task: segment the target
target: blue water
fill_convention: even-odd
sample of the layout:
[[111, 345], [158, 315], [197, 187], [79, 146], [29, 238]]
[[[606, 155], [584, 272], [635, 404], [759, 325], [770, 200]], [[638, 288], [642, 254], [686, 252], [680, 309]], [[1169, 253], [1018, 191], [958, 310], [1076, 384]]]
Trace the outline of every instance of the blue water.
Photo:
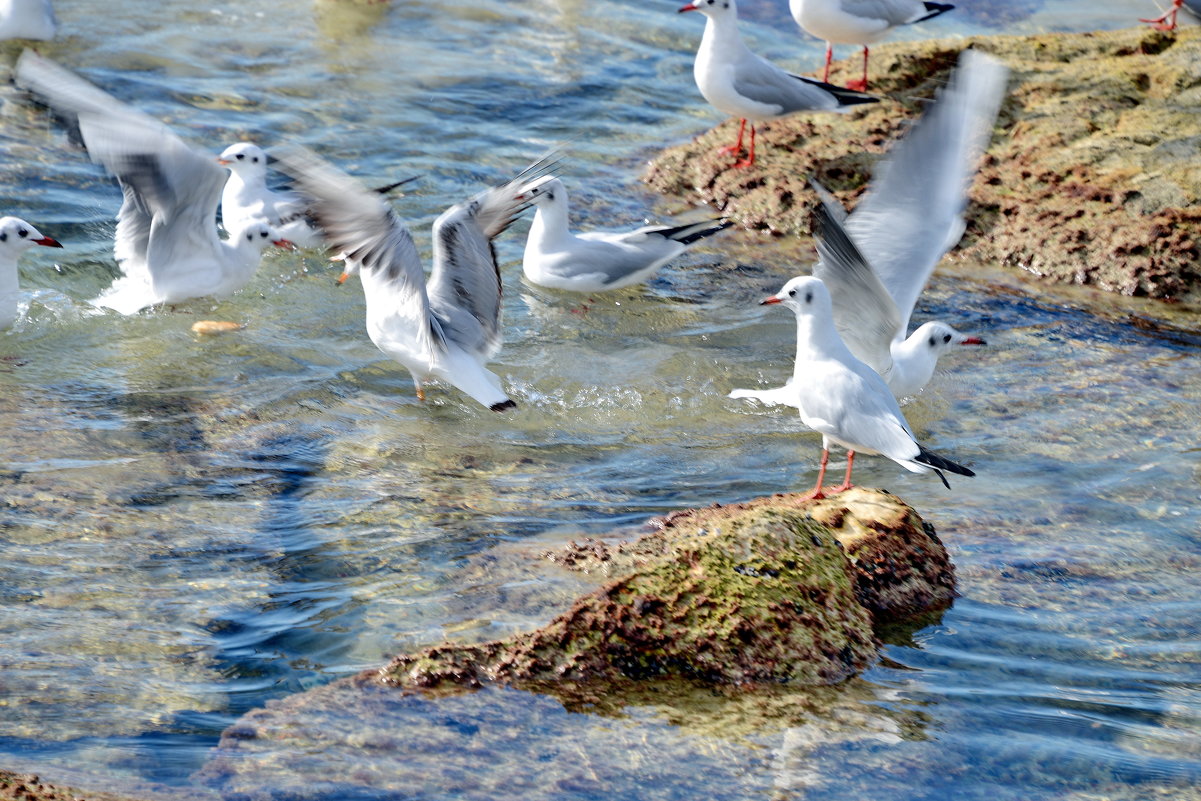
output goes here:
[[[809, 487], [820, 443], [793, 418], [725, 400], [729, 388], [779, 382], [789, 369], [793, 322], [754, 303], [802, 268], [805, 249], [736, 231], [670, 265], [648, 286], [590, 303], [521, 283], [522, 222], [497, 242], [505, 276], [505, 347], [494, 366], [522, 409], [496, 416], [443, 387], [418, 404], [407, 373], [380, 356], [363, 333], [361, 291], [333, 285], [333, 271], [315, 254], [269, 254], [252, 286], [230, 300], [122, 319], [86, 305], [114, 275], [109, 243], [120, 192], [36, 110], [7, 88], [0, 134], [6, 205], [69, 247], [33, 255], [21, 269], [28, 313], [0, 343], [0, 765], [94, 788], [232, 798], [285, 786], [276, 769], [323, 798], [579, 797], [912, 799], [1191, 798], [1201, 768], [1199, 619], [1201, 331], [1196, 311], [1046, 288], [978, 264], [944, 265], [918, 312], [986, 335], [991, 347], [957, 358], [906, 413], [923, 441], [975, 466], [981, 477], [944, 488], [882, 460], [863, 459], [858, 480], [899, 493], [940, 529], [958, 568], [962, 598], [937, 623], [888, 643], [881, 663], [861, 679], [814, 697], [812, 713], [732, 737], [646, 705], [616, 719], [565, 711], [552, 700], [501, 689], [445, 702], [343, 698], [288, 713], [307, 732], [330, 730], [329, 763], [304, 749], [257, 754], [237, 780], [208, 771], [220, 733], [268, 703], [383, 663], [390, 654], [441, 641], [490, 639], [544, 623], [581, 588], [528, 554], [673, 509]], [[688, 211], [684, 203], [648, 194], [637, 179], [649, 156], [720, 121], [691, 85], [691, 56], [702, 22], [661, 2], [244, 3], [204, 6], [62, 2], [63, 38], [39, 47], [215, 154], [233, 140], [302, 141], [374, 183], [420, 172], [423, 181], [396, 206], [426, 251], [429, 222], [447, 205], [516, 171], [549, 146], [567, 141], [564, 174], [580, 226], [614, 226]], [[929, 35], [1119, 26], [1151, 11], [1147, 2], [977, 2], [943, 18]], [[762, 53], [798, 69], [817, 67], [822, 45], [796, 36], [781, 2], [744, 3], [745, 33]], [[242, 332], [203, 340], [188, 330], [197, 318], [247, 322]], [[362, 747], [363, 732], [422, 732], [373, 751]], [[305, 772], [325, 769], [341, 778], [327, 785]]]

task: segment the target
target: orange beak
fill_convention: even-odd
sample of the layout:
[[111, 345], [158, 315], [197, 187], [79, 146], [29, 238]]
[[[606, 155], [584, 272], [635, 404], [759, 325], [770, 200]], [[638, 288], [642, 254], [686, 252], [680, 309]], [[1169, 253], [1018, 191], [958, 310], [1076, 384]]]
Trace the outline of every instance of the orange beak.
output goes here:
[[780, 299], [775, 296], [771, 296], [761, 301], [759, 305], [766, 305], [777, 304], [781, 302]]
[[272, 245], [290, 250], [296, 250], [297, 246], [289, 240], [280, 238], [282, 239], [272, 240]]
[[63, 248], [63, 245], [54, 239], [49, 237], [43, 237], [43, 238], [31, 241], [38, 245], [50, 247]]
[[678, 13], [682, 13], [697, 10], [697, 6], [691, 3], [678, 9]]
[[231, 160], [223, 159], [219, 157], [216, 160], [218, 164], [222, 165], [227, 166], [233, 162], [229, 161]]

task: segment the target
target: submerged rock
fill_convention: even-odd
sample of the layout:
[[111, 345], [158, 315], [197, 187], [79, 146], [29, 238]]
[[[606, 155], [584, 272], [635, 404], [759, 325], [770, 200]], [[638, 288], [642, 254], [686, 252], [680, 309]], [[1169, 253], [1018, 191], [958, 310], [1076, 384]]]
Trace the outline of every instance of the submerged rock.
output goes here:
[[[1201, 138], [1201, 28], [1185, 28], [1171, 34], [1140, 28], [1118, 32], [986, 37], [886, 44], [872, 50], [872, 91], [888, 101], [858, 108], [848, 114], [796, 116], [761, 126], [758, 162], [754, 169], [732, 169], [732, 159], [715, 151], [734, 140], [737, 121], [727, 122], [687, 144], [667, 150], [652, 162], [646, 180], [659, 191], [711, 202], [742, 226], [786, 234], [809, 235], [809, 217], [816, 200], [806, 181], [814, 176], [847, 203], [861, 195], [879, 158], [946, 77], [962, 49], [972, 46], [997, 56], [1012, 69], [1009, 95], [1002, 109], [991, 146], [971, 190], [968, 227], [959, 251], [970, 260], [996, 262], [1059, 282], [1089, 285], [1124, 294], [1177, 300], [1201, 292], [1200, 250], [1195, 235], [1201, 217], [1201, 164], [1195, 157]], [[854, 69], [845, 61], [836, 76]]]

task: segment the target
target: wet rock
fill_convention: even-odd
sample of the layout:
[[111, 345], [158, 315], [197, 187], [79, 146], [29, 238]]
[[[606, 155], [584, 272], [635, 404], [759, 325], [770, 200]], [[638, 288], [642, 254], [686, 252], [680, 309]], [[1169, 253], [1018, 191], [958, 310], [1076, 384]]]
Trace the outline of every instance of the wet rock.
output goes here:
[[102, 793], [91, 793], [84, 795], [73, 789], [59, 787], [41, 780], [39, 776], [28, 774], [19, 774], [0, 769], [0, 801], [129, 801], [128, 797]]
[[[959, 249], [969, 262], [994, 261], [1057, 282], [1088, 285], [1115, 292], [1164, 299], [1193, 298], [1201, 289], [1197, 227], [1201, 220], [1201, 167], [1195, 157], [1201, 135], [1195, 121], [1201, 108], [1201, 28], [1182, 29], [1173, 34], [1141, 28], [1117, 32], [988, 37], [888, 44], [873, 49], [872, 90], [888, 100], [841, 115], [796, 116], [761, 126], [757, 167], [747, 170], [732, 169], [732, 158], [714, 152], [735, 139], [737, 121], [727, 122], [687, 144], [667, 150], [652, 162], [646, 180], [658, 190], [712, 203], [743, 226], [789, 235], [809, 236], [809, 216], [816, 201], [805, 181], [813, 175], [851, 205], [862, 193], [879, 158], [946, 77], [961, 50], [969, 45], [993, 54], [1011, 67], [1010, 93], [1002, 109], [991, 147], [971, 190], [968, 228]], [[839, 63], [835, 77], [853, 72], [850, 61]]]

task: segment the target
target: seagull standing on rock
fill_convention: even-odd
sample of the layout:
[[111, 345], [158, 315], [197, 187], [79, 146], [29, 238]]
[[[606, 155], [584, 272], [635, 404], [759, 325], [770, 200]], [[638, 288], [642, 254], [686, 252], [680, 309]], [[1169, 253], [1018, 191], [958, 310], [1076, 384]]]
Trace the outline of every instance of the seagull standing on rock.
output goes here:
[[[917, 442], [892, 393], [878, 373], [851, 353], [835, 329], [830, 295], [821, 280], [807, 275], [791, 279], [777, 294], [762, 301], [761, 305], [782, 304], [794, 311], [797, 322], [797, 346], [793, 378], [785, 387], [769, 391], [778, 396], [791, 396], [783, 403], [798, 408], [803, 424], [823, 435], [823, 451], [816, 486], [806, 497], [817, 499], [826, 497], [823, 485], [832, 442], [848, 449], [847, 469], [843, 483], [830, 491], [836, 493], [850, 488], [855, 452], [884, 455], [912, 472], [935, 472], [944, 485], [950, 488], [942, 471], [973, 477], [973, 471], [930, 451]], [[763, 393], [752, 390], [733, 390], [731, 398], [761, 398]], [[823, 209], [817, 210], [823, 233], [829, 224], [836, 224]]]
[[869, 51], [868, 45], [879, 41], [889, 34], [894, 27], [921, 22], [933, 18], [953, 9], [954, 5], [918, 0], [790, 0], [790, 10], [797, 24], [805, 31], [827, 43], [823, 80], [828, 82], [833, 53], [833, 44], [854, 44], [863, 46], [863, 78], [847, 83], [848, 90], [867, 91], [867, 83]]
[[786, 72], [750, 51], [746, 46], [739, 32], [735, 0], [697, 0], [678, 9], [680, 13], [698, 11], [706, 16], [706, 24], [694, 65], [694, 75], [698, 88], [708, 102], [724, 113], [741, 119], [737, 143], [722, 150], [734, 154], [742, 153], [744, 132], [749, 119], [751, 123], [749, 152], [746, 158], [737, 161], [734, 167], [749, 167], [755, 163], [755, 122], [775, 119], [800, 111], [829, 111], [842, 112], [854, 105], [877, 102], [878, 98]]
[[494, 412], [517, 407], [502, 388], [499, 377], [483, 366], [501, 347], [500, 316], [502, 285], [492, 241], [529, 205], [521, 198], [521, 188], [550, 164], [544, 159], [514, 178], [443, 211], [433, 225], [434, 267], [427, 281], [412, 237], [384, 197], [302, 147], [290, 146], [272, 151], [281, 171], [290, 176], [329, 245], [346, 262], [339, 284], [355, 272], [361, 276], [366, 302], [366, 327], [373, 344], [412, 373], [418, 399], [424, 401], [423, 384], [433, 378], [445, 380]]
[[551, 288], [583, 292], [594, 292], [622, 288], [645, 281], [664, 264], [687, 250], [689, 246], [730, 226], [730, 221], [720, 218], [675, 227], [649, 226], [625, 233], [591, 232], [574, 235], [569, 230], [567, 191], [559, 178], [545, 176], [521, 188], [522, 199], [535, 205], [536, 213], [527, 238], [523, 261], [523, 273], [531, 283]]
[[43, 246], [59, 248], [63, 247], [59, 242], [42, 234], [34, 227], [20, 218], [7, 216], [0, 219], [0, 329], [8, 328], [16, 321], [18, 314], [18, 260], [22, 253], [35, 246]]

